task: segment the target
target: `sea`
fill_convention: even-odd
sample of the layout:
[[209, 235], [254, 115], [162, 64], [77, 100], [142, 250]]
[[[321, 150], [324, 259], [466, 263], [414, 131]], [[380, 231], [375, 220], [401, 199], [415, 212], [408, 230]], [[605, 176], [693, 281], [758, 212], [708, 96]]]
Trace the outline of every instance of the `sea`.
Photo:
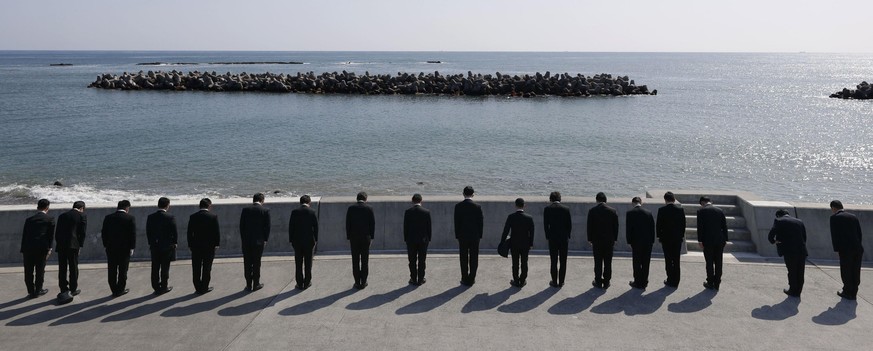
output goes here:
[[[463, 187], [471, 184], [479, 195], [505, 195], [544, 200], [552, 190], [568, 196], [592, 197], [602, 190], [614, 201], [625, 202], [652, 189], [745, 191], [769, 200], [824, 203], [837, 198], [848, 204], [873, 204], [873, 101], [828, 99], [829, 94], [873, 79], [873, 55], [814, 53], [599, 53], [557, 52], [179, 52], [89, 51], [0, 51], [0, 204], [27, 204], [44, 197], [56, 202], [150, 201], [164, 195], [174, 199], [221, 198], [248, 198], [257, 191], [273, 196], [352, 196], [362, 190], [372, 195], [460, 195]], [[236, 92], [111, 91], [86, 87], [99, 75], [153, 70], [248, 73], [349, 72], [364, 74], [432, 73], [532, 74], [537, 72], [621, 75], [658, 91], [657, 95], [621, 97], [555, 97], [379, 96]], [[295, 61], [303, 64], [225, 65], [210, 62]]]

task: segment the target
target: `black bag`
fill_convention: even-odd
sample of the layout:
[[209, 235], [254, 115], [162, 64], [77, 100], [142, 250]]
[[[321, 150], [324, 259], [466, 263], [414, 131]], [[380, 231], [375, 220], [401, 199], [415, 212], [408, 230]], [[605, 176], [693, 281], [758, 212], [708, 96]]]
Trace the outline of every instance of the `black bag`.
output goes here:
[[504, 240], [499, 243], [498, 248], [497, 250], [499, 255], [503, 257], [508, 257], [510, 249], [510, 245], [509, 240]]

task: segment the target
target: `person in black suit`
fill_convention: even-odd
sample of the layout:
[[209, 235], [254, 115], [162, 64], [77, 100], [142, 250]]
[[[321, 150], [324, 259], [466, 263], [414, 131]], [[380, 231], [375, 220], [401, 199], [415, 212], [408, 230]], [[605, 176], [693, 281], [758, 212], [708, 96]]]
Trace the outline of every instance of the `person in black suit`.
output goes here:
[[423, 285], [426, 281], [425, 276], [427, 248], [432, 236], [432, 228], [430, 211], [421, 206], [422, 198], [421, 194], [414, 194], [412, 198], [413, 206], [405, 211], [404, 216], [404, 239], [407, 246], [408, 259], [408, 263], [410, 274], [409, 284], [418, 285]]
[[294, 250], [295, 260], [295, 275], [297, 283], [295, 287], [300, 290], [304, 290], [311, 286], [311, 271], [314, 252], [318, 239], [318, 218], [316, 212], [310, 207], [311, 199], [309, 195], [304, 195], [299, 198], [301, 206], [291, 212], [289, 224], [289, 240]]
[[211, 278], [211, 270], [216, 251], [220, 245], [220, 228], [217, 215], [210, 212], [212, 203], [210, 199], [204, 197], [199, 204], [199, 211], [190, 216], [187, 231], [187, 239], [188, 245], [191, 251], [192, 263], [193, 283], [196, 293], [201, 295], [213, 291], [213, 287], [209, 286]]
[[833, 214], [830, 218], [830, 228], [833, 248], [839, 255], [841, 277], [843, 284], [843, 290], [837, 293], [840, 297], [851, 300], [855, 300], [860, 282], [860, 278], [861, 264], [864, 251], [862, 244], [862, 236], [860, 223], [857, 217], [851, 213], [845, 212], [842, 204], [839, 200], [835, 200], [830, 203], [830, 207]]
[[472, 286], [475, 282], [478, 264], [479, 243], [483, 234], [484, 218], [481, 206], [473, 202], [474, 190], [471, 186], [466, 186], [463, 190], [464, 200], [454, 206], [454, 226], [455, 236], [459, 243], [460, 262], [461, 272], [461, 284], [467, 286]]
[[699, 202], [702, 208], [697, 211], [697, 229], [698, 241], [703, 251], [706, 264], [707, 279], [703, 285], [706, 289], [715, 290], [719, 290], [722, 274], [723, 252], [728, 239], [727, 230], [726, 218], [723, 210], [712, 205], [710, 198], [706, 196], [702, 196]]
[[76, 201], [73, 205], [72, 209], [58, 216], [57, 224], [55, 233], [56, 251], [58, 255], [59, 271], [58, 277], [60, 292], [64, 293], [69, 291], [72, 296], [78, 295], [81, 291], [78, 287], [78, 258], [81, 247], [84, 247], [84, 242], [86, 235], [87, 221], [87, 217], [84, 213], [86, 204], [82, 201]]
[[614, 246], [617, 241], [619, 228], [617, 211], [606, 204], [607, 198], [605, 194], [601, 192], [596, 195], [597, 204], [589, 210], [587, 220], [587, 238], [590, 245], [592, 246], [595, 264], [594, 267], [595, 277], [591, 284], [596, 288], [606, 289], [610, 286], [611, 274], [611, 268]]
[[348, 208], [346, 216], [346, 230], [347, 238], [350, 242], [353, 270], [353, 276], [355, 280], [354, 288], [363, 289], [367, 287], [369, 247], [375, 233], [375, 218], [373, 210], [367, 203], [367, 195], [364, 191], [357, 194], [357, 202]]
[[[524, 212], [525, 202], [523, 198], [518, 198], [515, 200], [516, 212], [508, 216], [502, 234], [501, 241], [509, 240], [512, 260], [512, 270], [513, 280], [509, 283], [513, 286], [520, 288], [526, 285], [526, 280], [528, 273], [528, 259], [529, 251], [533, 246], [535, 225], [532, 216]], [[522, 270], [519, 272], [519, 265]]]
[[107, 254], [108, 276], [108, 283], [113, 295], [117, 297], [128, 293], [130, 291], [126, 287], [127, 274], [131, 255], [132, 255], [135, 248], [136, 238], [136, 229], [135, 218], [128, 213], [131, 206], [129, 200], [123, 200], [118, 202], [117, 211], [108, 215], [104, 219], [101, 234], [103, 244]]
[[784, 294], [795, 297], [800, 297], [804, 281], [805, 261], [808, 254], [806, 243], [807, 236], [805, 227], [802, 221], [796, 218], [792, 218], [787, 210], [781, 209], [776, 212], [776, 218], [768, 236], [769, 243], [777, 245], [777, 254], [783, 257], [788, 273], [789, 289], [783, 289]]
[[627, 212], [626, 217], [626, 239], [632, 250], [632, 254], [633, 274], [634, 280], [629, 282], [629, 285], [634, 288], [645, 290], [648, 284], [649, 269], [650, 265], [651, 253], [655, 237], [655, 222], [651, 212], [642, 207], [642, 199], [635, 196], [632, 200], [633, 209]]
[[253, 197], [253, 205], [243, 208], [240, 219], [240, 234], [244, 263], [244, 274], [246, 282], [246, 290], [251, 291], [255, 291], [261, 289], [264, 285], [260, 281], [260, 274], [261, 260], [265, 245], [268, 241], [271, 227], [270, 211], [263, 206], [265, 198], [264, 193], [256, 193]]
[[50, 201], [46, 199], [40, 199], [37, 204], [37, 213], [26, 219], [24, 224], [20, 251], [23, 256], [24, 273], [26, 286], [29, 298], [35, 298], [46, 294], [48, 290], [43, 288], [45, 267], [47, 258], [51, 255], [53, 237], [55, 230], [55, 219], [47, 214], [50, 206]]
[[668, 191], [664, 195], [665, 205], [658, 209], [656, 230], [658, 239], [661, 243], [664, 255], [666, 274], [667, 278], [664, 282], [665, 285], [676, 289], [679, 285], [681, 272], [680, 267], [680, 257], [684, 243], [684, 239], [686, 227], [686, 219], [684, 210], [680, 204], [676, 203], [675, 197], [673, 193]]
[[170, 263], [174, 256], [178, 240], [178, 234], [176, 221], [174, 216], [168, 213], [170, 205], [170, 200], [165, 197], [161, 197], [158, 201], [158, 210], [147, 217], [146, 228], [146, 232], [151, 254], [151, 285], [156, 295], [161, 295], [170, 291], [174, 288], [168, 285]]
[[558, 288], [564, 285], [569, 242], [572, 225], [570, 209], [568, 207], [561, 204], [561, 193], [556, 191], [551, 193], [549, 197], [551, 204], [544, 209], [543, 216], [545, 236], [548, 241], [550, 258], [550, 271], [551, 277], [550, 286]]

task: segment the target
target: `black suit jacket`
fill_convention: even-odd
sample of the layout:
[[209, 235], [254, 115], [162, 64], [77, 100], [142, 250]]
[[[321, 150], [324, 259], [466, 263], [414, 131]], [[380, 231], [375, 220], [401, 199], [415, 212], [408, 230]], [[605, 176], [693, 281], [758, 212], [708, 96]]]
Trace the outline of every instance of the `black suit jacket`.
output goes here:
[[658, 239], [664, 243], [673, 243], [680, 242], [684, 239], [686, 227], [686, 218], [684, 210], [681, 205], [675, 203], [671, 203], [659, 208], [657, 215], [657, 221], [656, 230]]
[[292, 210], [289, 223], [289, 240], [292, 245], [296, 246], [309, 247], [314, 246], [318, 239], [318, 218], [315, 211], [308, 206], [302, 206]]
[[190, 216], [187, 231], [187, 240], [189, 248], [194, 249], [213, 249], [220, 246], [220, 228], [217, 215], [212, 213], [207, 210], [202, 209]]
[[364, 202], [358, 202], [348, 208], [346, 216], [346, 232], [348, 240], [363, 239], [367, 238], [374, 239], [375, 229], [375, 218], [373, 210], [369, 205]]
[[835, 252], [863, 252], [861, 227], [858, 218], [853, 214], [841, 210], [830, 217], [830, 226], [833, 248]]
[[779, 256], [787, 255], [792, 256], [802, 255], [804, 257], [808, 256], [806, 245], [807, 236], [805, 226], [801, 220], [786, 215], [775, 219], [768, 236], [768, 241], [775, 244], [778, 240], [777, 249]]
[[544, 209], [543, 215], [545, 236], [548, 241], [568, 241], [571, 235], [572, 223], [570, 209], [566, 206], [559, 203], [552, 203]]
[[641, 246], [649, 246], [653, 245], [655, 236], [655, 222], [651, 212], [641, 206], [637, 206], [626, 213], [626, 239], [629, 244], [634, 247]]
[[87, 222], [87, 215], [74, 209], [69, 210], [58, 216], [55, 234], [56, 249], [78, 249], [84, 246], [84, 242], [86, 234]]
[[271, 225], [270, 214], [270, 210], [259, 204], [254, 204], [242, 209], [240, 220], [240, 232], [241, 244], [245, 246], [258, 246], [263, 245], [269, 238]]
[[600, 203], [589, 210], [587, 220], [587, 237], [588, 241], [594, 244], [611, 244], [617, 241], [619, 226], [617, 213], [615, 209], [610, 207], [604, 203]]
[[54, 218], [43, 212], [39, 212], [34, 215], [26, 219], [24, 224], [20, 251], [21, 253], [39, 251], [48, 251], [51, 247], [55, 230], [55, 223]]
[[135, 248], [136, 240], [136, 232], [135, 217], [123, 211], [117, 211], [108, 215], [104, 218], [103, 225], [101, 232], [102, 241], [105, 248], [109, 250], [131, 250]]
[[404, 216], [404, 228], [403, 232], [405, 242], [409, 244], [427, 243], [432, 239], [432, 224], [430, 211], [424, 208], [420, 205], [415, 205], [405, 211]]
[[708, 204], [697, 211], [697, 216], [698, 242], [704, 243], [704, 246], [711, 245], [724, 245], [728, 240], [726, 218], [722, 209]]
[[503, 231], [501, 241], [505, 241], [508, 235], [511, 233], [510, 239], [509, 239], [511, 247], [515, 249], [528, 249], [533, 246], [534, 236], [534, 222], [532, 216], [519, 210], [508, 216]]
[[473, 240], [478, 240], [482, 238], [483, 232], [484, 218], [481, 206], [470, 199], [466, 199], [455, 205], [454, 212], [454, 227], [456, 239]]
[[175, 217], [163, 210], [159, 210], [147, 217], [146, 228], [146, 234], [149, 245], [152, 250], [163, 251], [171, 249], [173, 245], [177, 245], [178, 237], [177, 226]]

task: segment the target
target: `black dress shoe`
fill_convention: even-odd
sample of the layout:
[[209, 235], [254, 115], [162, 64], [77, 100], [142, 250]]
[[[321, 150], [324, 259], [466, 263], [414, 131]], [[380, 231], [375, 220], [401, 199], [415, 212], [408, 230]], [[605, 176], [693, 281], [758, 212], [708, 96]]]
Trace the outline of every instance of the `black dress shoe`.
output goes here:
[[510, 284], [511, 286], [519, 288], [522, 287], [522, 286], [519, 281], [518, 281], [514, 279], [510, 281]]
[[363, 289], [367, 287], [368, 285], [368, 283], [366, 282], [362, 282], [360, 285], [360, 289]]
[[295, 288], [299, 290], [305, 290], [305, 287], [299, 283], [295, 285]]
[[76, 296], [80, 294], [81, 293], [81, 289], [78, 289], [74, 290], [70, 292], [72, 296]]
[[460, 284], [465, 286], [469, 287], [473, 285], [469, 280], [463, 280], [463, 278], [460, 282]]
[[353, 286], [355, 289], [363, 289], [362, 285], [356, 282]]
[[602, 289], [606, 290], [610, 287], [610, 283], [608, 282], [603, 282], [601, 283]]
[[550, 281], [549, 284], [549, 286], [556, 288], [560, 288], [562, 286], [554, 281]]
[[312, 286], [312, 283], [311, 282], [307, 282], [303, 285], [304, 289], [307, 289]]
[[418, 280], [417, 285], [420, 285], [418, 286], [425, 284], [427, 282], [426, 278], [422, 278]]
[[850, 300], [856, 300], [856, 296], [852, 296], [840, 291], [841, 292], [837, 292], [837, 295], [845, 299]]
[[264, 285], [263, 283], [258, 283], [260, 284], [254, 285], [252, 287], [252, 291], [256, 291], [261, 289], [265, 286]]
[[718, 286], [708, 282], [704, 282], [706, 283], [703, 283], [703, 287], [709, 290], [713, 290], [715, 291], [719, 290]]
[[672, 284], [670, 283], [666, 280], [664, 280], [663, 283], [665, 286], [673, 288], [678, 288], [678, 284]]
[[629, 284], [630, 287], [637, 289], [641, 289], [634, 281], [630, 281]]
[[591, 283], [593, 287], [600, 288], [602, 289], [602, 287], [601, 283], [599, 283], [595, 280], [596, 281], [592, 281], [592, 283]]
[[408, 282], [409, 285], [418, 285], [416, 280], [412, 279], [411, 278]]
[[210, 292], [214, 290], [214, 287], [209, 287], [202, 290], [197, 291], [197, 295], [198, 294], [202, 295]]
[[129, 293], [129, 289], [125, 289], [122, 291], [118, 292], [114, 294], [115, 297], [119, 297], [124, 295], [128, 293]]

